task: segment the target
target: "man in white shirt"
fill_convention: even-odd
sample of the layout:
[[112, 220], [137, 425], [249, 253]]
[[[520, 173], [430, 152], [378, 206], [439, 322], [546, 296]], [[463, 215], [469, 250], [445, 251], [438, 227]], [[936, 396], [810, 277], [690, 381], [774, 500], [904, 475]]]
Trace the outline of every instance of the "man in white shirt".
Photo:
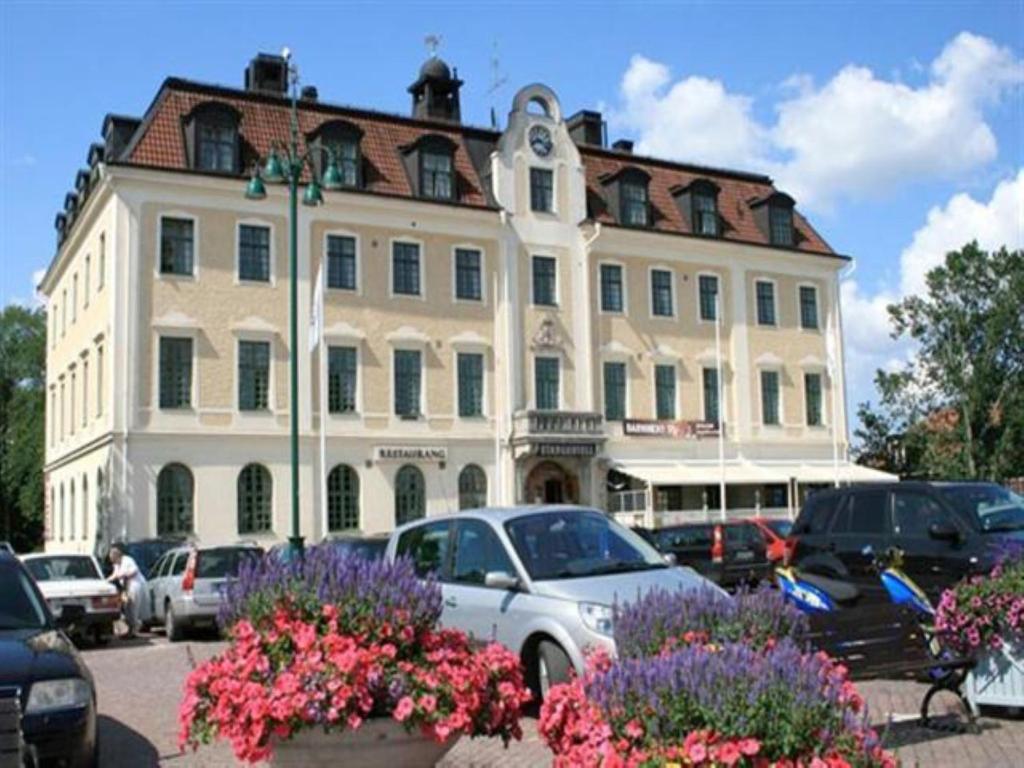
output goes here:
[[124, 553], [120, 545], [114, 544], [110, 551], [110, 558], [113, 565], [113, 572], [107, 581], [120, 582], [125, 598], [125, 619], [128, 627], [128, 631], [125, 637], [129, 639], [135, 637], [139, 620], [139, 607], [143, 598], [143, 591], [146, 581], [138, 566], [132, 557]]

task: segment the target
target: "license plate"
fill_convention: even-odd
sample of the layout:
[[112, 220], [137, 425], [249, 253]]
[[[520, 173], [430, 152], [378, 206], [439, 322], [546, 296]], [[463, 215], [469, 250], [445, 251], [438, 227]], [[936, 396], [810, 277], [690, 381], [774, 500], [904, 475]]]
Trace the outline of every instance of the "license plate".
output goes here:
[[754, 559], [754, 555], [753, 551], [747, 550], [741, 550], [736, 553], [736, 559], [743, 561], [749, 561]]

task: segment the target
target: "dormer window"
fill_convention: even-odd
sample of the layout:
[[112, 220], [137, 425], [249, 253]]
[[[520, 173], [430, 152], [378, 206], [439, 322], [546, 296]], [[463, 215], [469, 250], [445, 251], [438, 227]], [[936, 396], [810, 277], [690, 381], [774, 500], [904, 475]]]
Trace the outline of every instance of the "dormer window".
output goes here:
[[695, 234], [706, 236], [715, 237], [719, 235], [719, 223], [716, 191], [708, 187], [695, 188], [692, 194], [693, 214], [693, 230]]
[[764, 197], [751, 201], [750, 205], [754, 213], [755, 221], [772, 246], [791, 247], [796, 246], [797, 236], [794, 226], [793, 210], [795, 202], [789, 195], [777, 191], [771, 193]]
[[771, 205], [769, 209], [770, 229], [771, 241], [773, 245], [792, 246], [794, 241], [793, 232], [793, 219], [791, 207], [779, 205]]
[[313, 150], [313, 160], [317, 173], [321, 178], [328, 163], [332, 158], [339, 170], [344, 187], [358, 188], [362, 187], [363, 181], [361, 148], [362, 130], [357, 126], [346, 121], [336, 120], [324, 124], [319, 127], [310, 141]]
[[224, 173], [239, 173], [240, 164], [240, 155], [238, 130], [240, 115], [233, 107], [215, 102], [207, 102], [196, 107], [185, 119], [185, 135], [189, 158], [193, 169]]
[[645, 227], [649, 225], [649, 211], [648, 188], [646, 182], [634, 181], [622, 181], [620, 187], [621, 209], [621, 221], [628, 226]]
[[456, 148], [455, 143], [445, 136], [435, 134], [425, 136], [404, 149], [403, 160], [417, 197], [441, 200], [456, 200], [458, 196], [457, 182], [454, 159]]

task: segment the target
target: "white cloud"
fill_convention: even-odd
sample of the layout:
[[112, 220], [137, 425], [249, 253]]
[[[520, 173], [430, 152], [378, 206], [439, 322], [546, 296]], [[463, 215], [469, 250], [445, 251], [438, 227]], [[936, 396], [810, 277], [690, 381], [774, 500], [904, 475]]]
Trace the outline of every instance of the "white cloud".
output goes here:
[[892, 370], [913, 357], [914, 345], [906, 340], [892, 341], [886, 307], [903, 296], [924, 293], [926, 272], [943, 262], [946, 253], [959, 248], [974, 238], [985, 250], [995, 250], [1005, 245], [1012, 249], [1024, 247], [1024, 167], [1016, 175], [998, 184], [988, 201], [978, 201], [964, 193], [956, 194], [943, 206], [933, 208], [900, 256], [900, 289], [899, 293], [882, 291], [869, 296], [854, 279], [847, 280], [841, 286], [848, 394], [851, 404], [873, 398], [873, 379], [877, 368]]
[[977, 201], [963, 192], [951, 198], [945, 206], [932, 208], [927, 215], [926, 223], [915, 232], [911, 244], [900, 254], [902, 293], [906, 295], [925, 292], [926, 288], [925, 276], [929, 270], [942, 263], [947, 252], [959, 248], [971, 239], [976, 239], [984, 250], [994, 250], [1004, 245], [1010, 248], [1024, 248], [1024, 168], [1016, 176], [999, 183], [988, 203]]
[[997, 141], [984, 116], [984, 108], [1024, 82], [1024, 63], [1012, 52], [983, 37], [963, 32], [949, 42], [927, 69], [926, 82], [916, 87], [880, 77], [864, 66], [847, 65], [818, 88], [806, 74], [794, 74], [781, 84], [783, 99], [774, 105], [777, 117], [773, 125], [763, 125], [753, 117], [751, 97], [729, 92], [723, 82], [693, 75], [674, 82], [667, 65], [634, 55], [620, 85], [621, 106], [609, 115], [613, 127], [636, 132], [638, 151], [713, 165], [728, 165], [767, 171], [805, 207], [824, 209], [845, 197], [858, 198], [884, 194], [901, 185], [930, 178], [950, 178], [991, 161], [997, 154]]

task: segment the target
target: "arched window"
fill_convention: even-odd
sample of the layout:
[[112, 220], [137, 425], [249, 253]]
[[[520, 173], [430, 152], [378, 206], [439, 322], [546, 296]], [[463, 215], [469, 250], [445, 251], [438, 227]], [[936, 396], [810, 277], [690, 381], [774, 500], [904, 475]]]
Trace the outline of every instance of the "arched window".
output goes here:
[[174, 463], [166, 466], [160, 471], [157, 481], [157, 535], [173, 535], [191, 533], [193, 528], [194, 481], [191, 471], [182, 464]]
[[233, 106], [216, 102], [204, 102], [193, 109], [185, 118], [185, 138], [191, 167], [200, 170], [230, 173], [237, 173], [241, 166], [240, 159], [239, 126], [241, 115]]
[[73, 541], [76, 537], [76, 531], [75, 518], [76, 514], [75, 491], [75, 486], [73, 478], [70, 483], [69, 493], [68, 516], [69, 530], [68, 539]]
[[272, 478], [268, 470], [260, 464], [249, 464], [243, 468], [238, 477], [237, 490], [238, 529], [240, 534], [267, 532], [272, 531]]
[[425, 481], [422, 473], [417, 467], [410, 465], [405, 465], [396, 473], [395, 490], [395, 524], [399, 526], [425, 516]]
[[337, 531], [358, 528], [360, 523], [359, 494], [359, 479], [357, 471], [352, 466], [341, 464], [333, 468], [327, 477], [328, 511], [328, 527], [330, 531]]
[[89, 522], [89, 505], [88, 482], [87, 475], [83, 474], [82, 479], [82, 503], [81, 507], [82, 511], [82, 536], [83, 540], [88, 540]]
[[46, 530], [47, 538], [53, 540], [57, 534], [57, 502], [56, 489], [51, 486], [50, 493], [49, 518], [47, 521]]
[[459, 509], [474, 509], [486, 506], [487, 502], [487, 481], [485, 471], [477, 465], [469, 464], [462, 469], [459, 476]]

